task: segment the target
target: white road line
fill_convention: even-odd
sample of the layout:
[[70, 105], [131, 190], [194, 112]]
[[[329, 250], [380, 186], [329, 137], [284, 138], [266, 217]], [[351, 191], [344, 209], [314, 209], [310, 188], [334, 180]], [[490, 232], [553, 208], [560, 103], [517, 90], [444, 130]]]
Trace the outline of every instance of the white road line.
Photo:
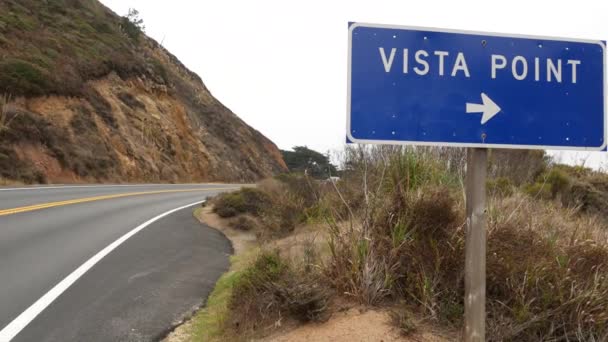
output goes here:
[[18, 334], [33, 320], [64, 292], [81, 277], [97, 263], [119, 246], [127, 240], [151, 224], [175, 212], [203, 203], [204, 201], [198, 201], [169, 211], [168, 211], [153, 218], [145, 222], [124, 235], [103, 249], [84, 263], [45, 294], [5, 327], [0, 332], [0, 342], [9, 342]]

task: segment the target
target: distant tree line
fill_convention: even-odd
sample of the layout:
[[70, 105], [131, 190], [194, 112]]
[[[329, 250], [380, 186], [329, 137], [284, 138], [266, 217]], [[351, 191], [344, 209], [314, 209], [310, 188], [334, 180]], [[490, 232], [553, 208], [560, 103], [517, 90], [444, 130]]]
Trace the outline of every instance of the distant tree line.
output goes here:
[[338, 175], [338, 171], [335, 165], [331, 163], [329, 156], [310, 149], [305, 146], [297, 146], [292, 148], [293, 151], [289, 151], [281, 150], [285, 162], [291, 172], [298, 173], [305, 173], [314, 178], [321, 179], [325, 179], [329, 177]]

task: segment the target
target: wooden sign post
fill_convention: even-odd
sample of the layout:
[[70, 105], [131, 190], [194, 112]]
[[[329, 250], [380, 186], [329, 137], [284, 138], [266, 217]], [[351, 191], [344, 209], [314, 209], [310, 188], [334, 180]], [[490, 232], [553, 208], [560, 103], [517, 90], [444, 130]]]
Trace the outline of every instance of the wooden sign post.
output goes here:
[[486, 282], [486, 195], [487, 149], [483, 148], [468, 148], [467, 153], [466, 198], [466, 211], [467, 217], [465, 250], [465, 321], [464, 342], [485, 342], [485, 326], [486, 314], [485, 310]]

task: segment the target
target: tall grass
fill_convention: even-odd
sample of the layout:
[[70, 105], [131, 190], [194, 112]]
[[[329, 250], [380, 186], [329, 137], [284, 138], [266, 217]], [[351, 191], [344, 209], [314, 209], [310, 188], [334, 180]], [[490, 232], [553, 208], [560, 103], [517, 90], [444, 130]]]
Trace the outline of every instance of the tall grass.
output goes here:
[[328, 221], [330, 230], [330, 247], [332, 258], [327, 270], [335, 286], [357, 299], [368, 304], [379, 304], [388, 299], [407, 297], [420, 304], [435, 316], [439, 314], [440, 301], [439, 294], [447, 291], [443, 284], [455, 281], [454, 271], [443, 272], [442, 265], [458, 263], [458, 259], [449, 254], [444, 256], [443, 249], [460, 250], [462, 245], [461, 228], [463, 221], [456, 209], [457, 205], [458, 183], [456, 174], [449, 171], [448, 165], [441, 162], [428, 150], [421, 151], [408, 148], [367, 148], [347, 151], [346, 164], [350, 167], [335, 190], [340, 193], [361, 192], [359, 203], [345, 202], [341, 205], [348, 207], [353, 214], [346, 230], [341, 223], [340, 207], [333, 211], [337, 215]]
[[606, 278], [608, 274], [608, 237], [606, 227], [600, 218], [586, 215], [577, 215], [576, 208], [567, 208], [559, 204], [535, 201], [527, 196], [517, 194], [508, 198], [492, 199], [489, 205], [488, 289], [489, 309], [489, 331], [495, 340], [560, 340], [603, 341], [608, 338], [608, 283]]
[[[349, 149], [343, 160], [345, 175], [334, 189], [341, 201], [326, 202], [332, 206], [329, 225], [331, 258], [326, 270], [334, 286], [358, 301], [373, 305], [404, 300], [433, 319], [458, 325], [462, 323], [464, 287], [464, 203], [462, 195], [462, 169], [448, 162], [443, 150], [383, 147]], [[510, 341], [606, 340], [608, 336], [608, 261], [607, 228], [602, 218], [580, 213], [579, 208], [563, 206], [557, 201], [546, 201], [524, 195], [513, 184], [516, 180], [498, 180], [488, 203], [488, 335], [491, 340]], [[567, 186], [560, 173], [550, 172], [547, 177], [549, 181], [549, 196], [554, 197]], [[526, 173], [520, 173], [517, 182], [524, 182]]]
[[230, 312], [227, 317], [225, 329], [233, 336], [232, 340], [245, 341], [257, 336], [262, 336], [282, 325], [282, 321], [295, 320], [303, 323], [324, 320], [327, 315], [327, 309], [330, 299], [330, 290], [317, 272], [305, 269], [281, 256], [278, 251], [262, 250], [255, 258], [250, 266], [242, 271], [233, 286], [232, 293], [228, 301]]
[[[313, 216], [326, 222], [329, 251], [320, 268], [322, 275], [313, 279], [360, 303], [379, 306], [401, 303], [436, 322], [461, 327], [464, 310], [464, 254], [465, 202], [463, 194], [464, 155], [462, 150], [394, 147], [348, 148], [341, 159], [342, 172], [340, 181], [315, 183], [303, 177], [286, 177], [262, 183], [257, 189], [266, 203], [261, 211], [248, 210], [262, 219], [259, 229], [274, 229], [272, 223], [282, 217], [299, 218], [291, 220], [290, 233], [295, 225], [304, 224]], [[541, 165], [544, 155], [518, 155], [512, 158], [521, 162], [517, 167], [543, 170], [540, 175], [521, 171], [512, 179], [504, 162], [498, 168], [491, 162], [489, 168], [497, 178], [490, 179], [488, 202], [487, 293], [487, 337], [493, 341], [608, 341], [608, 228], [605, 218], [562, 199], [580, 179], [568, 178], [556, 168], [547, 169]], [[604, 196], [608, 188], [605, 175], [585, 174], [585, 184], [592, 184], [594, 193]], [[401, 331], [409, 331], [408, 314], [403, 312], [394, 315]], [[273, 301], [243, 302], [235, 299], [235, 303], [254, 303], [253, 309], [265, 305], [275, 305]], [[530, 194], [529, 182], [536, 182], [539, 191]], [[251, 298], [249, 293], [238, 298]], [[583, 200], [590, 202], [589, 194]]]

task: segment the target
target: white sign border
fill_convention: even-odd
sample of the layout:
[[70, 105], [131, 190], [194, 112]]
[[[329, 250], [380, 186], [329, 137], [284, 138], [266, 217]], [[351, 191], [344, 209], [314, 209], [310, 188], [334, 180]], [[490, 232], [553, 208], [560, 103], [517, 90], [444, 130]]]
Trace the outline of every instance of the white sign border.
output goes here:
[[[496, 33], [490, 32], [435, 28], [411, 26], [379, 24], [361, 23], [351, 23], [348, 33], [347, 94], [347, 115], [346, 134], [350, 142], [360, 144], [374, 144], [379, 145], [383, 144], [402, 145], [425, 146], [465, 147], [480, 148], [528, 149], [557, 150], [590, 151], [604, 151], [608, 143], [608, 90], [607, 86], [608, 78], [608, 73], [606, 69], [607, 63], [607, 49], [605, 43], [600, 40], [596, 40], [542, 36], [515, 34]], [[604, 134], [603, 145], [599, 147], [583, 147], [552, 145], [548, 146], [544, 145], [522, 145], [500, 144], [468, 143], [440, 142], [407, 141], [395, 140], [374, 140], [358, 139], [353, 137], [351, 131], [351, 98], [352, 78], [351, 74], [352, 70], [352, 46], [353, 30], [358, 27], [381, 28], [389, 29], [423, 31], [445, 33], [451, 33], [499, 37], [533, 39], [596, 44], [603, 48], [603, 82], [604, 96], [603, 100], [604, 104]]]

